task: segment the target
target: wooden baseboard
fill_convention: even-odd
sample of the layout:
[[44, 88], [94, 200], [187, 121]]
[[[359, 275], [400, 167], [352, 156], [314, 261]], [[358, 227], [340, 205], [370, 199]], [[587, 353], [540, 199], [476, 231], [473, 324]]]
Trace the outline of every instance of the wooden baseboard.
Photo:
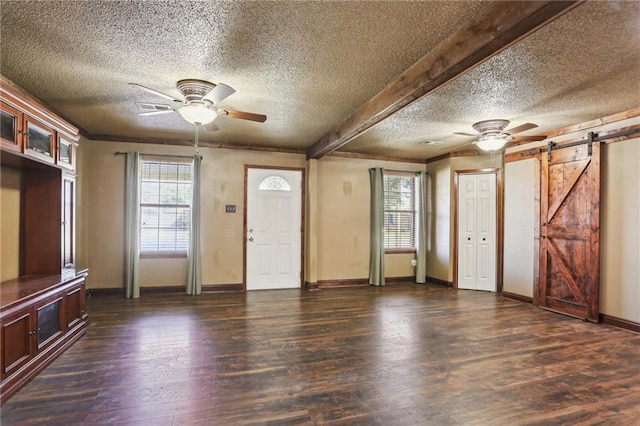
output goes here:
[[[624, 319], [619, 318], [605, 314], [599, 313], [599, 320], [601, 323], [613, 326], [631, 331], [636, 333], [640, 333], [640, 323]], [[526, 303], [533, 304], [533, 298], [531, 297], [516, 294], [507, 292], [502, 292], [502, 296], [506, 298], [515, 300]]]
[[[326, 288], [352, 287], [361, 286], [369, 286], [369, 278], [361, 278], [359, 279], [331, 280], [318, 280], [317, 284], [319, 289]], [[404, 283], [415, 283], [415, 277], [411, 276], [406, 277], [385, 277], [385, 285], [391, 284]]]
[[215, 292], [244, 292], [244, 285], [241, 283], [234, 283], [236, 284], [231, 284], [209, 285], [202, 285], [202, 292], [208, 292], [206, 293]]
[[600, 322], [606, 324], [614, 326], [628, 330], [633, 332], [640, 333], [640, 323], [615, 317], [605, 314], [600, 313], [599, 318]]
[[305, 281], [304, 286], [305, 289], [310, 290], [317, 290], [319, 289], [319, 285], [318, 282], [313, 282]]
[[531, 304], [533, 303], [533, 298], [531, 297], [525, 296], [503, 291], [502, 296], [506, 298], [518, 301]]
[[[203, 285], [202, 288], [202, 293], [223, 292], [240, 292], [244, 291], [244, 287], [242, 283], [237, 283], [235, 284]], [[155, 286], [153, 287], [140, 287], [140, 295], [148, 294], [179, 293], [185, 293], [185, 286]], [[124, 295], [124, 289], [120, 288], [91, 288], [86, 290], [89, 296]]]
[[411, 283], [415, 284], [415, 276], [405, 276], [403, 277], [391, 277], [385, 278], [385, 282], [386, 284], [407, 283]]
[[355, 279], [333, 280], [318, 280], [317, 284], [319, 289], [326, 288], [348, 287], [361, 286], [369, 286], [368, 278], [362, 278], [360, 279]]
[[426, 276], [427, 282], [444, 286], [452, 288], [453, 286], [453, 282], [448, 282], [450, 281], [442, 280], [437, 278]]

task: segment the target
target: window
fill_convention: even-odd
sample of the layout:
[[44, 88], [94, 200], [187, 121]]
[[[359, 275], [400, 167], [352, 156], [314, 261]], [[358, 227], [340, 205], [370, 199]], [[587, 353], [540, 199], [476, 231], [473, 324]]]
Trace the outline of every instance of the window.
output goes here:
[[397, 250], [415, 250], [416, 244], [416, 179], [415, 175], [403, 174], [384, 174], [384, 247], [390, 251]]
[[189, 243], [191, 190], [192, 186], [192, 164], [185, 162], [149, 160], [142, 159], [141, 164], [141, 193], [140, 216], [141, 223], [140, 250], [142, 254], [153, 255], [186, 255]]
[[287, 191], [291, 191], [290, 185], [286, 180], [279, 176], [271, 176], [266, 178], [261, 182], [259, 186], [259, 190]]

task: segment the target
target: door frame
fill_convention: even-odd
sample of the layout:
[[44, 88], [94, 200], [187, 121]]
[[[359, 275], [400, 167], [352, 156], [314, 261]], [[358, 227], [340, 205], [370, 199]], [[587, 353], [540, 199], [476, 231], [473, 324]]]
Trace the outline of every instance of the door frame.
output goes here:
[[503, 198], [503, 178], [504, 168], [483, 168], [481, 169], [476, 169], [454, 170], [453, 205], [454, 205], [453, 220], [453, 282], [452, 284], [454, 289], [458, 289], [458, 216], [459, 208], [458, 204], [459, 186], [459, 176], [463, 174], [496, 174], [496, 294], [501, 294], [503, 287], [503, 233], [504, 229], [503, 218], [503, 211], [504, 207]]
[[244, 169], [244, 197], [243, 220], [243, 284], [242, 282], [243, 291], [247, 292], [247, 219], [248, 207], [248, 173], [249, 169], [269, 169], [274, 170], [297, 171], [301, 172], [301, 221], [300, 244], [300, 251], [301, 255], [300, 264], [300, 288], [304, 288], [305, 244], [305, 231], [306, 227], [305, 220], [306, 175], [306, 169], [302, 167], [288, 167], [259, 165], [245, 164]]

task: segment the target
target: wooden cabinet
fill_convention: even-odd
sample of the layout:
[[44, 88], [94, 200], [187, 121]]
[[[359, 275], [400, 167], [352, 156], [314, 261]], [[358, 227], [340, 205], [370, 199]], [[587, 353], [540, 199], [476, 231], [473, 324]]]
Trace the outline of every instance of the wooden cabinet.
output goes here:
[[22, 143], [23, 139], [22, 135], [23, 113], [16, 108], [3, 101], [0, 104], [0, 145], [4, 149], [16, 152], [22, 152]]
[[2, 283], [2, 306], [0, 310], [0, 399], [3, 403], [14, 393], [42, 370], [62, 352], [84, 334], [87, 323], [87, 316], [85, 302], [85, 286], [86, 270], [78, 272], [69, 270], [62, 274], [49, 276], [23, 277]]
[[1, 352], [2, 361], [1, 380], [15, 373], [33, 358], [34, 352], [32, 342], [34, 324], [33, 317], [33, 311], [30, 307], [2, 319], [2, 335], [0, 341], [3, 349]]
[[32, 117], [24, 115], [24, 129], [23, 133], [25, 137], [24, 144], [24, 153], [31, 156], [48, 163], [54, 163], [56, 159], [54, 154], [55, 152], [55, 132], [52, 128]]
[[76, 191], [75, 187], [76, 183], [75, 177], [67, 174], [62, 174], [62, 181], [61, 206], [62, 233], [61, 231], [61, 268], [75, 268], [75, 205]]
[[20, 217], [9, 225], [19, 227], [18, 236], [11, 246], [16, 247], [14, 270], [19, 271], [18, 278], [0, 283], [0, 401], [4, 402], [84, 333], [87, 322], [85, 303], [85, 284], [86, 270], [76, 273], [75, 232], [76, 191], [75, 158], [78, 130], [63, 120], [5, 78], [0, 76], [1, 127], [0, 150], [0, 168], [13, 169], [12, 176], [19, 176], [20, 201], [15, 203], [15, 209]]
[[52, 165], [70, 171], [75, 171], [76, 166], [75, 155], [78, 138], [78, 130], [42, 105], [30, 95], [5, 78], [0, 76], [0, 96], [1, 100], [0, 111], [0, 146], [2, 150], [20, 154], [39, 162]]
[[63, 168], [71, 171], [75, 171], [76, 163], [75, 155], [76, 143], [69, 137], [65, 135], [58, 133], [57, 142], [57, 157], [56, 164]]

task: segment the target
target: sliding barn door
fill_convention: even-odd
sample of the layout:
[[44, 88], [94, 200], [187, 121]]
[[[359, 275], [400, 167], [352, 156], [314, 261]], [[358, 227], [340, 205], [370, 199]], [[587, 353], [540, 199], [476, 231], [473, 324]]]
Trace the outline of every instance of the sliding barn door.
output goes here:
[[541, 181], [541, 203], [540, 280], [538, 288], [538, 305], [543, 308], [596, 322], [598, 321], [599, 301], [599, 259], [600, 209], [600, 151], [598, 143], [585, 144], [565, 148], [558, 148], [543, 154]]

